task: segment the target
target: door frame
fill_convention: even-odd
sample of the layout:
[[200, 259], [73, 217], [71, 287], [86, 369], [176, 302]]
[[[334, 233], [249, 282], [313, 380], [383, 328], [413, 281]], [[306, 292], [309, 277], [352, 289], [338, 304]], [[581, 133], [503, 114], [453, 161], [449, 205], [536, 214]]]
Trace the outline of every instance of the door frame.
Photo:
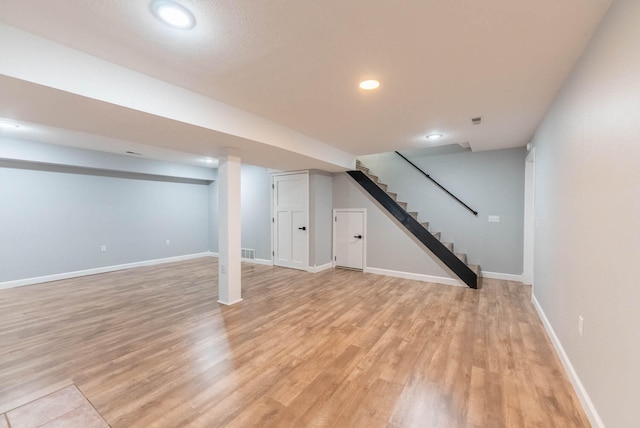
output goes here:
[[275, 205], [274, 201], [275, 193], [275, 177], [279, 176], [298, 175], [302, 174], [306, 175], [306, 199], [304, 202], [306, 209], [306, 217], [305, 221], [307, 225], [307, 241], [303, 264], [304, 264], [304, 269], [308, 269], [309, 265], [309, 255], [310, 235], [311, 231], [309, 221], [310, 223], [310, 214], [309, 201], [310, 195], [310, 185], [309, 170], [299, 170], [297, 171], [281, 172], [271, 173], [271, 195], [270, 199], [272, 220], [271, 227], [271, 243], [272, 257], [271, 261], [273, 266], [281, 266], [276, 264], [275, 253], [275, 241], [276, 237], [275, 230]]
[[362, 251], [363, 251], [362, 257], [363, 271], [366, 269], [367, 265], [366, 261], [367, 249], [367, 240], [368, 236], [367, 227], [367, 208], [333, 208], [333, 214], [334, 220], [332, 223], [332, 267], [335, 268], [336, 266], [336, 229], [335, 225], [337, 217], [337, 212], [361, 212], [363, 216], [363, 237], [362, 241], [363, 247]]
[[535, 230], [536, 226], [535, 207], [535, 148], [532, 148], [528, 154], [525, 161], [525, 180], [524, 203], [524, 217], [523, 258], [523, 265], [522, 282], [527, 285], [533, 285], [534, 281], [535, 259]]

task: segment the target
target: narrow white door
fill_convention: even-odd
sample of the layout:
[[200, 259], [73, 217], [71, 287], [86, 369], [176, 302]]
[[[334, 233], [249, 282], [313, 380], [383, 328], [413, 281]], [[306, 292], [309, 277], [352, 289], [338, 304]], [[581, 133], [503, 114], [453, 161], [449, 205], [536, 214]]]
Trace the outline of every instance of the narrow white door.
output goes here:
[[364, 268], [365, 230], [365, 210], [334, 210], [334, 259], [336, 266], [362, 270]]
[[298, 173], [297, 174], [275, 175], [273, 179], [273, 213], [274, 235], [274, 265], [305, 270], [308, 266], [308, 173]]

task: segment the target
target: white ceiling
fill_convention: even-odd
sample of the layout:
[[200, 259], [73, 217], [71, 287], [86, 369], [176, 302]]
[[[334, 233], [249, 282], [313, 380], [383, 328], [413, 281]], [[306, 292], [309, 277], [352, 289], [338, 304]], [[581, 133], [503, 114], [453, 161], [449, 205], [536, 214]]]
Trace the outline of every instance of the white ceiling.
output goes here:
[[[255, 114], [348, 153], [358, 155], [426, 146], [425, 134], [438, 131], [446, 135], [438, 144], [468, 143], [473, 151], [523, 146], [530, 140], [534, 131], [612, 0], [540, 0], [534, 1], [492, 0], [416, 0], [412, 1], [364, 0], [269, 0], [178, 0], [195, 14], [198, 23], [192, 31], [173, 30], [160, 23], [148, 12], [148, 0], [88, 1], [84, 0], [1, 0], [0, 22]], [[9, 96], [0, 98], [1, 113], [17, 118], [30, 118], [25, 107], [14, 113]], [[367, 77], [381, 80], [380, 90], [365, 93], [356, 85]], [[206, 156], [206, 145], [182, 143], [180, 150]], [[154, 145], [152, 136], [143, 137], [146, 128], [130, 133], [134, 142]], [[78, 131], [112, 137], [98, 126], [94, 131], [89, 117]], [[483, 125], [474, 126], [469, 119], [483, 115]], [[290, 155], [281, 151], [276, 158]]]

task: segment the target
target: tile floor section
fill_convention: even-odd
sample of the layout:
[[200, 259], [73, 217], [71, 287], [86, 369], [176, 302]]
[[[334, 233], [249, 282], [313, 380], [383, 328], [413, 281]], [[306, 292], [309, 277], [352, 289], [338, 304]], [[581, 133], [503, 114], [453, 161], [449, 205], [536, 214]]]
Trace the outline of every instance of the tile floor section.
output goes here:
[[70, 385], [64, 388], [0, 415], [0, 428], [34, 428], [38, 427], [47, 428], [108, 428], [109, 426], [82, 393], [75, 385]]

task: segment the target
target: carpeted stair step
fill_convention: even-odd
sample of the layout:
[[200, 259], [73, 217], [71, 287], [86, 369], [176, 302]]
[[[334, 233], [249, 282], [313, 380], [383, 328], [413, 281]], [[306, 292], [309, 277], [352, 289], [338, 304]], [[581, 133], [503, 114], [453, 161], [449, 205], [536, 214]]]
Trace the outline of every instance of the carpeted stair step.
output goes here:
[[384, 191], [386, 192], [388, 188], [388, 186], [387, 185], [383, 183], [377, 182], [376, 184]]
[[387, 193], [395, 202], [397, 199], [397, 194], [392, 192], [387, 192]]
[[453, 252], [453, 243], [447, 242], [442, 242], [442, 243], [449, 251]]
[[429, 230], [429, 222], [422, 222], [421, 225], [435, 237], [437, 238], [435, 239], [441, 240], [441, 232], [433, 232]]
[[402, 207], [405, 211], [407, 210], [407, 206], [408, 206], [407, 202], [403, 202], [397, 201], [395, 202]]
[[418, 216], [418, 212], [409, 212], [407, 213], [413, 217], [413, 218], [417, 220]]
[[462, 262], [466, 264], [467, 262], [467, 258], [466, 253], [455, 253], [455, 254]]
[[369, 169], [362, 164], [358, 159], [356, 162], [356, 170], [359, 170], [365, 173], [365, 174], [369, 172]]

